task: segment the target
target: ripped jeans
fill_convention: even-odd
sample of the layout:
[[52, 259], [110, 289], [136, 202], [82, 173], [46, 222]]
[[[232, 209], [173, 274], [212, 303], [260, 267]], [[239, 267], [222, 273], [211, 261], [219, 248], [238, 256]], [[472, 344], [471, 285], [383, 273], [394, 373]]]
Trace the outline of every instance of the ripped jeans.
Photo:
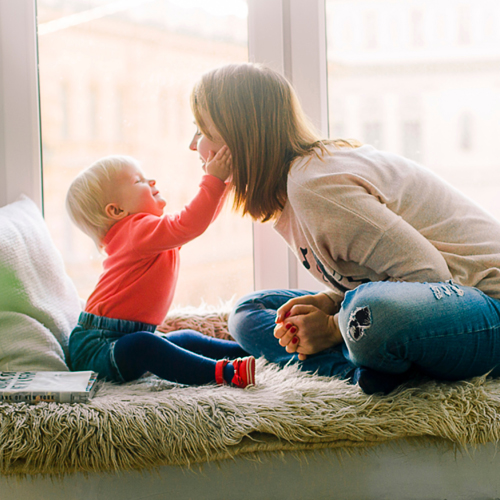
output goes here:
[[303, 290], [273, 290], [259, 291], [242, 298], [237, 304], [229, 319], [229, 332], [245, 350], [256, 356], [263, 356], [270, 361], [282, 364], [289, 362], [298, 363], [303, 370], [350, 380], [356, 367], [362, 366], [386, 373], [403, 373], [411, 368], [433, 378], [445, 380], [459, 380], [491, 372], [491, 376], [500, 376], [500, 301], [487, 296], [476, 288], [464, 287], [449, 282], [439, 283], [371, 282], [346, 293], [339, 314], [339, 326], [345, 343], [311, 356], [301, 363], [296, 355], [288, 354], [273, 335], [276, 310], [289, 299], [311, 293]]
[[339, 326], [346, 344], [349, 359], [358, 366], [363, 366], [387, 373], [402, 373], [413, 367], [433, 378], [445, 380], [459, 380], [482, 375], [492, 370], [491, 376], [500, 376], [500, 301], [492, 298], [475, 288], [459, 286], [453, 283], [405, 283], [375, 282], [362, 285], [346, 294], [339, 315]]

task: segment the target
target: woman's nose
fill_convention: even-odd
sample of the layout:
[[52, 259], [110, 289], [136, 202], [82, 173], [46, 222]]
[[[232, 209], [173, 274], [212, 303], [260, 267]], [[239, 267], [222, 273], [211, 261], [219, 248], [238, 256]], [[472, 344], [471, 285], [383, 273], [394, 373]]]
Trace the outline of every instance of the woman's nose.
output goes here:
[[195, 133], [191, 142], [189, 146], [189, 149], [193, 151], [197, 151], [198, 133]]

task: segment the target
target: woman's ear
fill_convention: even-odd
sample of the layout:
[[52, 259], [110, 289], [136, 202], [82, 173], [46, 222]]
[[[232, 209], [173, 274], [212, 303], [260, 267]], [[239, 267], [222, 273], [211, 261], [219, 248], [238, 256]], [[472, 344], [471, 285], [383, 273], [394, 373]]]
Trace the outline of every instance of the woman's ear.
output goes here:
[[120, 220], [129, 215], [128, 212], [124, 211], [117, 203], [109, 203], [105, 208], [105, 212], [107, 216], [114, 220]]

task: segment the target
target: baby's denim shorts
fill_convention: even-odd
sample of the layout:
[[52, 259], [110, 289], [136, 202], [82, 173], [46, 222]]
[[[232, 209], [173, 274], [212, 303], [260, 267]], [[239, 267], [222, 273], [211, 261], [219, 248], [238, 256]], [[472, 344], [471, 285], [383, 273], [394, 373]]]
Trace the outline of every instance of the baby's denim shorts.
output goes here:
[[132, 321], [117, 319], [94, 315], [83, 311], [79, 317], [78, 324], [71, 333], [69, 341], [69, 366], [72, 371], [83, 371], [92, 370], [99, 374], [99, 379], [122, 383], [124, 380], [116, 363], [114, 355], [115, 342], [125, 335], [140, 331], [155, 332], [156, 325]]

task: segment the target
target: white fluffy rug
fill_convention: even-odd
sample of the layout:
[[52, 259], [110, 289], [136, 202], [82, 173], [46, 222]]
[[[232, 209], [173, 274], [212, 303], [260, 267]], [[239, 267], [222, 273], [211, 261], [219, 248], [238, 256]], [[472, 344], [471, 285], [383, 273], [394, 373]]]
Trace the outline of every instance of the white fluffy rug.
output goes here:
[[[218, 386], [184, 387], [151, 376], [123, 386], [104, 383], [90, 404], [0, 404], [0, 471], [4, 474], [64, 474], [76, 471], [109, 471], [151, 468], [163, 465], [186, 465], [264, 451], [295, 450], [330, 447], [370, 446], [384, 441], [413, 437], [445, 439], [458, 445], [498, 441], [500, 434], [500, 383], [483, 378], [452, 384], [424, 383], [419, 386], [404, 388], [390, 397], [365, 396], [359, 388], [338, 380], [306, 374], [291, 366], [281, 369], [262, 360], [257, 361], [257, 385], [244, 390]], [[226, 314], [209, 312], [196, 320], [224, 329]], [[178, 321], [190, 321], [170, 315], [169, 320], [179, 326]], [[162, 329], [169, 330], [168, 321]]]

